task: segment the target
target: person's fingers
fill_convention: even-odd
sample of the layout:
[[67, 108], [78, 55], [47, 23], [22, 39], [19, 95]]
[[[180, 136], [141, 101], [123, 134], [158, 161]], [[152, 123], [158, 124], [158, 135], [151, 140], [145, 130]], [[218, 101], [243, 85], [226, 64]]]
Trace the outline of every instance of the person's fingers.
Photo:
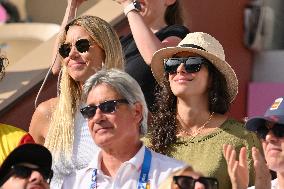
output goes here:
[[231, 146], [230, 151], [230, 153], [228, 159], [229, 160], [228, 163], [230, 169], [233, 170], [234, 167], [237, 161], [236, 160], [236, 155], [237, 157], [236, 152]]
[[246, 147], [242, 147], [240, 151], [239, 158], [240, 166], [247, 168], [248, 167], [247, 156], [247, 151]]

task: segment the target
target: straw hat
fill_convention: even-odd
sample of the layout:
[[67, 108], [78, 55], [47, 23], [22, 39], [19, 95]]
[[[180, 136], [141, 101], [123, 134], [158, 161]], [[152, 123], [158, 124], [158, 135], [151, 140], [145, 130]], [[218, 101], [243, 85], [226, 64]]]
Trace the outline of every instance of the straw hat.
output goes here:
[[198, 32], [193, 32], [195, 33], [190, 33], [179, 43], [177, 47], [171, 47], [163, 48], [155, 52], [152, 59], [151, 66], [152, 72], [154, 76], [158, 83], [160, 83], [163, 81], [164, 73], [164, 69], [163, 65], [164, 63], [164, 59], [172, 57], [174, 54], [185, 51], [194, 53], [199, 55], [209, 60], [224, 76], [226, 80], [231, 103], [234, 100], [238, 92], [238, 82], [237, 77], [234, 71], [228, 63], [226, 62], [223, 48], [219, 41], [210, 35], [206, 33]]

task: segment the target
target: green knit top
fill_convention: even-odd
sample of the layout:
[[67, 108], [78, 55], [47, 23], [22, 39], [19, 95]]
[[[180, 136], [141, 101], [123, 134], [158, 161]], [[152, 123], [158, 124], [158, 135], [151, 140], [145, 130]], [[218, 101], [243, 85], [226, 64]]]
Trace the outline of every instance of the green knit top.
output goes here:
[[194, 170], [201, 172], [204, 176], [213, 177], [217, 178], [219, 182], [219, 189], [231, 189], [231, 184], [230, 179], [227, 170], [227, 164], [225, 159], [223, 155], [223, 144], [231, 144], [239, 151], [241, 147], [246, 146], [247, 148], [248, 164], [250, 168], [250, 185], [254, 185], [254, 175], [253, 162], [251, 152], [251, 148], [254, 146], [258, 148], [258, 149], [262, 149], [260, 141], [255, 134], [246, 130], [242, 124], [232, 119], [228, 119], [218, 128], [211, 132], [203, 135], [199, 135], [195, 137], [179, 137], [175, 144], [173, 144], [174, 149], [170, 156], [183, 161], [193, 166]]

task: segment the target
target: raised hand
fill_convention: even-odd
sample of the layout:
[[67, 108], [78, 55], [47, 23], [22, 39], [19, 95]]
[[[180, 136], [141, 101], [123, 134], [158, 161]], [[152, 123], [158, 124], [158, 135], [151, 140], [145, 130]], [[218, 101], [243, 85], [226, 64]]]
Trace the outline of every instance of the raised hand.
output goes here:
[[[255, 177], [255, 189], [266, 189], [271, 188], [271, 175], [265, 160], [264, 158], [257, 148], [253, 147], [252, 150], [252, 156], [254, 161]], [[265, 148], [265, 144], [264, 143], [263, 148]]]
[[232, 189], [247, 189], [249, 181], [249, 173], [246, 154], [247, 152], [245, 147], [242, 147], [240, 151], [239, 158], [239, 162], [237, 159], [237, 155], [236, 151], [232, 145], [227, 145], [226, 143], [223, 147], [223, 153], [227, 163], [227, 167], [228, 171], [231, 181], [232, 185]]

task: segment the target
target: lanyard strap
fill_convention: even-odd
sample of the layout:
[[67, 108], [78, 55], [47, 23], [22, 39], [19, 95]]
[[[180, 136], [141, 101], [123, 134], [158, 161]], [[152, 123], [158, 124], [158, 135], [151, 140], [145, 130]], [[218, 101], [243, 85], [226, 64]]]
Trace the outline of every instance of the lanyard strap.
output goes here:
[[140, 175], [138, 185], [138, 187], [136, 188], [141, 189], [148, 189], [147, 185], [148, 183], [149, 177], [148, 179], [151, 164], [152, 156], [151, 152], [146, 146], [145, 149], [144, 158], [143, 162]]
[[[148, 184], [150, 167], [151, 165], [152, 155], [150, 150], [146, 147], [145, 148], [144, 158], [143, 161], [141, 171], [137, 188], [140, 189], [148, 189], [150, 188]], [[97, 169], [94, 169], [92, 175], [90, 189], [97, 189]]]

